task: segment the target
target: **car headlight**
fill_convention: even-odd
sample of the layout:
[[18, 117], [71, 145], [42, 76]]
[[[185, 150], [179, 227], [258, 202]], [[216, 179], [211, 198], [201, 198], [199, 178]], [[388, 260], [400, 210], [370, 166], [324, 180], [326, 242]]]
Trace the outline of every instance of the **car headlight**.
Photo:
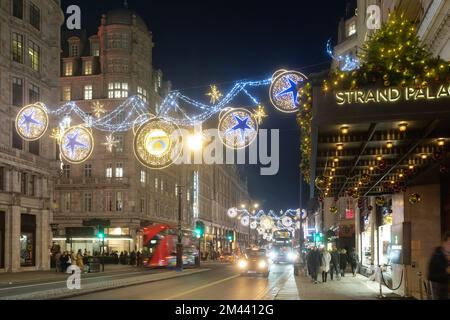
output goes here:
[[260, 261], [258, 265], [260, 269], [261, 268], [265, 268], [267, 265], [268, 264], [264, 261]]
[[275, 252], [270, 252], [269, 257], [271, 257], [269, 258], [273, 260], [277, 257], [277, 253]]
[[297, 254], [296, 254], [292, 252], [291, 252], [287, 254], [289, 255], [288, 256], [289, 260], [294, 261], [297, 259]]
[[247, 267], [247, 261], [243, 260], [240, 260], [238, 263], [239, 268], [243, 268], [242, 269]]

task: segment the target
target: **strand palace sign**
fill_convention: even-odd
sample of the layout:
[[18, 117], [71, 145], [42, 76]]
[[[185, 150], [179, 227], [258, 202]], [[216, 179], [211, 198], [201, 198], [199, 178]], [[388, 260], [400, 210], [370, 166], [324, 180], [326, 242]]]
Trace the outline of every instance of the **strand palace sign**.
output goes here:
[[409, 87], [403, 88], [394, 88], [374, 89], [360, 90], [338, 91], [335, 95], [337, 104], [340, 105], [360, 104], [379, 103], [393, 103], [399, 101], [435, 100], [440, 99], [450, 99], [450, 85], [446, 84], [436, 88], [413, 88]]

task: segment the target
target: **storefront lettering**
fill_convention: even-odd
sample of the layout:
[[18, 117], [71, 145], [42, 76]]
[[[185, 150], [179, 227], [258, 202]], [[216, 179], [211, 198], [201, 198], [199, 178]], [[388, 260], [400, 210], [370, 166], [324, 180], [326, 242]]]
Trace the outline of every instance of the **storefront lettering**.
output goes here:
[[450, 85], [441, 85], [437, 90], [430, 88], [423, 88], [417, 89], [408, 87], [403, 89], [395, 88], [391, 88], [372, 90], [373, 89], [366, 90], [362, 90], [340, 91], [336, 93], [336, 101], [338, 105], [352, 104], [356, 103], [357, 104], [380, 103], [386, 102], [391, 103], [396, 102], [402, 99], [406, 101], [429, 100], [433, 100], [445, 98], [450, 98]]

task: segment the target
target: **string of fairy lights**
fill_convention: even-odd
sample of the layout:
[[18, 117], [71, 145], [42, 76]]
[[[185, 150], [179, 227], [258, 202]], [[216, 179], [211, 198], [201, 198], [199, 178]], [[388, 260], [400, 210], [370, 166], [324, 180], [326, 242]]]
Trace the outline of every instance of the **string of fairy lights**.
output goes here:
[[[269, 94], [271, 102], [276, 109], [285, 113], [298, 112], [302, 97], [299, 93], [308, 80], [306, 76], [297, 71], [279, 70], [270, 78], [261, 80], [237, 81], [226, 94], [222, 93], [216, 85], [211, 85], [205, 96], [209, 98], [209, 103], [194, 99], [178, 91], [172, 91], [165, 97], [156, 115], [149, 112], [149, 105], [138, 96], [131, 96], [112, 110], [108, 110], [98, 101], [93, 102], [89, 111], [85, 110], [72, 101], [54, 109], [40, 102], [23, 107], [16, 116], [16, 129], [23, 139], [33, 141], [42, 138], [49, 126], [49, 116], [59, 119], [58, 127], [51, 128], [49, 136], [56, 140], [60, 147], [60, 159], [73, 164], [80, 164], [89, 158], [94, 148], [94, 139], [93, 130], [106, 132], [104, 145], [109, 153], [119, 144], [114, 134], [133, 130], [134, 136], [133, 149], [136, 157], [143, 165], [153, 169], [166, 168], [175, 162], [180, 153], [180, 147], [183, 143], [183, 138], [180, 134], [180, 128], [193, 128], [217, 115], [219, 119], [218, 129], [221, 141], [229, 149], [243, 149], [250, 145], [256, 138], [259, 126], [267, 116], [264, 107], [252, 92], [253, 89], [270, 85]], [[234, 108], [230, 105], [239, 94], [249, 98], [251, 107]], [[82, 121], [72, 121], [73, 116], [77, 117]]]

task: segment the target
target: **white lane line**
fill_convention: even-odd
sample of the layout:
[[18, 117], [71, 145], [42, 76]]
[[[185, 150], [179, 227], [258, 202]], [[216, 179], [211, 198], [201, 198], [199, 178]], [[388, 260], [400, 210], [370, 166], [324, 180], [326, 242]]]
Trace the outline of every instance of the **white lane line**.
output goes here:
[[222, 279], [193, 289], [180, 293], [164, 299], [165, 300], [173, 300], [179, 297], [207, 288], [230, 280], [235, 278], [240, 277], [240, 274], [236, 275], [234, 275], [227, 278]]
[[[62, 280], [64, 281], [49, 282], [45, 283], [41, 283], [29, 285], [17, 286], [2, 288], [0, 288], [0, 291], [18, 289], [23, 288], [27, 288], [39, 286], [55, 284], [60, 283], [66, 283], [67, 280]], [[83, 281], [91, 279], [98, 279], [115, 277], [119, 276], [119, 274], [117, 275], [102, 276], [94, 277], [82, 278]], [[134, 273], [128, 273], [125, 275], [129, 275], [138, 274], [142, 272], [136, 272]], [[67, 274], [67, 276], [70, 276], [70, 274]]]

